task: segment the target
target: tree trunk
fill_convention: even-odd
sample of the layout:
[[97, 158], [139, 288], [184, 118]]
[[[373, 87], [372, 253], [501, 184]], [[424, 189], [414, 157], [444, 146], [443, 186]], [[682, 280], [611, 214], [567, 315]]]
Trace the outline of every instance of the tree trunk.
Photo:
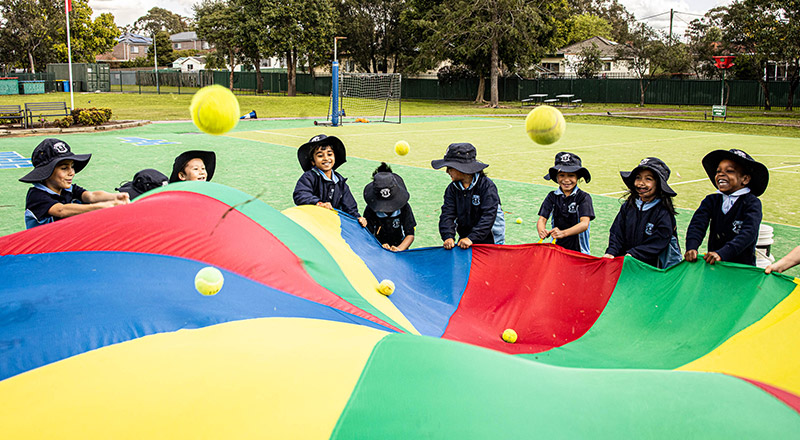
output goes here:
[[645, 95], [644, 78], [640, 77], [639, 81], [640, 89], [640, 107], [644, 107], [645, 103]]
[[479, 104], [487, 102], [484, 100], [485, 90], [485, 78], [482, 73], [479, 76], [478, 92], [474, 102]]
[[764, 109], [768, 111], [771, 110], [770, 96], [769, 91], [769, 83], [766, 68], [767, 68], [767, 64], [765, 61], [764, 66], [764, 71], [763, 69], [764, 74], [759, 80], [759, 84], [761, 85], [764, 96]]
[[787, 103], [786, 110], [791, 111], [793, 110], [793, 101], [794, 95], [800, 81], [800, 59], [795, 59], [794, 64], [790, 78], [789, 86], [790, 86], [788, 99]]
[[498, 80], [499, 72], [498, 66], [499, 64], [499, 45], [496, 37], [492, 42], [491, 56], [490, 77], [491, 78], [490, 85], [491, 88], [490, 93], [490, 106], [494, 108], [498, 108], [499, 100]]
[[255, 61], [255, 67], [257, 75], [256, 78], [257, 88], [256, 93], [259, 94], [263, 94], [263, 79], [261, 75], [260, 66], [260, 56], [257, 56], [254, 61]]
[[296, 96], [296, 60], [295, 53], [294, 49], [290, 49], [286, 54], [287, 58], [287, 71], [288, 77], [287, 92], [287, 96]]
[[28, 51], [28, 56], [30, 65], [31, 73], [36, 73], [35, 70], [35, 68], [33, 56], [31, 51]]
[[235, 61], [235, 57], [233, 49], [231, 48], [228, 52], [230, 66], [229, 79], [229, 88], [232, 92], [234, 88], [234, 77]]

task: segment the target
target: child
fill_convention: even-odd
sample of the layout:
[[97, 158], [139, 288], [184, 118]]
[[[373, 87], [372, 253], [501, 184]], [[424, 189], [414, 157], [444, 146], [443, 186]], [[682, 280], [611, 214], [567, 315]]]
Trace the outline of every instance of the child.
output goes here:
[[45, 139], [34, 149], [31, 159], [35, 169], [18, 180], [34, 185], [28, 190], [26, 201], [25, 221], [27, 229], [93, 210], [129, 203], [128, 193], [115, 194], [104, 191], [88, 191], [72, 182], [76, 173], [81, 171], [89, 162], [91, 154], [76, 155], [72, 153], [68, 143], [57, 139]]
[[680, 262], [681, 256], [677, 241], [675, 212], [671, 198], [677, 194], [666, 184], [671, 171], [664, 162], [657, 158], [651, 157], [642, 160], [639, 165], [630, 172], [619, 172], [629, 191], [627, 200], [620, 209], [612, 225], [609, 236], [609, 245], [604, 256], [608, 258], [629, 255], [643, 262], [659, 268], [667, 268]]
[[169, 181], [166, 175], [154, 169], [145, 169], [136, 173], [133, 180], [123, 183], [120, 187], [115, 189], [118, 191], [128, 193], [130, 197], [130, 201], [144, 193], [151, 190], [168, 184]]
[[412, 210], [408, 202], [410, 196], [401, 177], [393, 172], [386, 163], [382, 163], [373, 173], [373, 181], [365, 186], [363, 195], [367, 204], [363, 217], [367, 219], [368, 230], [375, 236], [385, 249], [393, 251], [402, 251], [408, 249], [414, 240], [414, 230], [416, 223]]
[[[449, 145], [443, 159], [430, 162], [434, 169], [445, 167], [453, 182], [446, 187], [439, 223], [439, 229], [444, 249], [451, 249], [456, 246], [467, 250], [473, 243], [504, 244], [505, 223], [497, 188], [483, 171], [488, 165], [476, 160], [476, 148], [470, 143], [454, 143]], [[455, 234], [458, 233], [459, 241], [455, 242]]]
[[344, 178], [335, 170], [346, 161], [346, 151], [342, 142], [337, 137], [321, 134], [314, 137], [298, 148], [297, 157], [304, 172], [297, 182], [293, 195], [295, 205], [305, 205], [310, 204], [320, 206], [331, 210], [335, 209], [340, 210], [356, 218], [363, 228], [367, 226], [367, 220], [359, 215], [356, 202]]
[[698, 250], [710, 225], [710, 232], [708, 242], [708, 251], [703, 259], [711, 265], [720, 260], [756, 266], [755, 252], [762, 215], [761, 201], [757, 198], [766, 190], [769, 179], [769, 173], [766, 167], [741, 150], [713, 150], [703, 158], [702, 163], [707, 174], [718, 191], [705, 197], [694, 214], [687, 230], [685, 260], [692, 262], [697, 260]]
[[800, 263], [800, 246], [793, 249], [790, 253], [776, 262], [767, 266], [764, 272], [768, 274], [774, 271], [774, 272], [781, 273], [795, 266]]
[[[582, 166], [580, 157], [572, 153], [560, 152], [555, 155], [555, 164], [544, 177], [545, 180], [552, 180], [558, 183], [559, 188], [549, 193], [540, 207], [537, 226], [539, 237], [543, 239], [550, 236], [557, 240], [558, 244], [565, 248], [589, 254], [589, 233], [590, 221], [595, 218], [591, 196], [577, 188], [578, 180], [582, 178], [588, 183], [591, 178], [590, 173]], [[546, 222], [552, 213], [551, 230], [546, 230]]]
[[190, 150], [180, 154], [174, 161], [173, 165], [173, 169], [169, 179], [169, 183], [173, 183], [181, 181], [211, 181], [214, 174], [216, 157], [213, 151]]

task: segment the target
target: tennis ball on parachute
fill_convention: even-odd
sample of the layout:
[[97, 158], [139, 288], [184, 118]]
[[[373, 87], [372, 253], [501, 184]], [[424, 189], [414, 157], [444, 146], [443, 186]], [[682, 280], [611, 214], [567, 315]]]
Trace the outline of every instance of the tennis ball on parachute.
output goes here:
[[565, 133], [566, 123], [564, 117], [558, 109], [547, 105], [543, 105], [534, 109], [527, 115], [525, 125], [528, 136], [535, 142], [542, 145], [547, 145], [556, 142]]
[[515, 343], [517, 340], [517, 334], [515, 330], [508, 328], [510, 329], [505, 329], [502, 334], [502, 338], [504, 342], [511, 343]]
[[223, 275], [217, 268], [209, 266], [210, 267], [205, 267], [198, 272], [195, 277], [195, 286], [198, 292], [206, 296], [212, 296], [219, 292], [223, 285], [224, 281]]
[[406, 141], [402, 140], [396, 143], [394, 149], [395, 149], [395, 153], [400, 156], [403, 156], [409, 153], [410, 149], [409, 145]]
[[220, 135], [225, 133], [235, 127], [239, 120], [240, 114], [240, 109], [238, 101], [234, 94], [228, 89], [220, 85], [213, 85], [204, 87], [195, 93], [190, 106], [190, 111], [192, 119], [197, 128], [206, 133], [213, 135]]
[[382, 294], [386, 296], [390, 296], [394, 291], [395, 290], [395, 286], [393, 282], [391, 280], [385, 279], [380, 282], [377, 288], [378, 291]]

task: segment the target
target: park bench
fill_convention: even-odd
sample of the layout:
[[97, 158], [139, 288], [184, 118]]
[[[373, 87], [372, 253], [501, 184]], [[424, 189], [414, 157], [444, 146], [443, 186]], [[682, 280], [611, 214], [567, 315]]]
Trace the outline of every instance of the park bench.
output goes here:
[[34, 103], [25, 103], [25, 111], [28, 127], [33, 124], [34, 117], [43, 118], [41, 117], [56, 116], [65, 117], [71, 115], [71, 109], [67, 107], [65, 102], [38, 102]]
[[553, 98], [549, 99], [545, 99], [542, 103], [550, 105], [555, 106], [559, 101], [559, 99]]
[[522, 106], [531, 106], [536, 104], [536, 100], [533, 98], [527, 98], [521, 100]]
[[21, 124], [22, 128], [27, 128], [27, 122], [25, 114], [22, 109], [20, 105], [0, 105], [0, 120], [8, 120], [19, 119]]
[[582, 106], [582, 99], [575, 99], [571, 101], [571, 103], [573, 107], [577, 107]]

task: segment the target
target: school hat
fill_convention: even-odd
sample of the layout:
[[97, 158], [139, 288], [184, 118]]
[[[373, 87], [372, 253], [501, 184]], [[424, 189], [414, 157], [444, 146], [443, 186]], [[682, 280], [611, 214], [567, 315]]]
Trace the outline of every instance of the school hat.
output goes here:
[[213, 151], [191, 150], [180, 154], [174, 161], [172, 172], [169, 179], [169, 183], [172, 183], [181, 181], [178, 175], [184, 168], [189, 161], [196, 158], [203, 160], [207, 174], [206, 181], [211, 181], [214, 174], [215, 168], [216, 156]]
[[389, 213], [401, 209], [408, 201], [410, 197], [403, 180], [399, 175], [389, 172], [378, 172], [373, 177], [373, 181], [369, 183], [365, 186], [363, 195], [367, 204], [373, 211]]
[[649, 157], [642, 160], [636, 168], [629, 172], [620, 171], [620, 174], [627, 187], [634, 193], [637, 193], [634, 184], [637, 173], [645, 168], [655, 173], [659, 180], [660, 187], [663, 192], [670, 196], [676, 196], [677, 194], [674, 190], [670, 188], [667, 182], [671, 172], [668, 166], [660, 159], [653, 157]]
[[435, 169], [439, 169], [443, 167], [450, 167], [466, 174], [473, 174], [485, 169], [489, 165], [476, 160], [476, 149], [471, 143], [451, 143], [448, 147], [443, 159], [431, 160], [431, 166]]
[[729, 150], [716, 150], [709, 153], [702, 159], [702, 164], [713, 185], [718, 186], [715, 180], [716, 170], [720, 162], [726, 159], [737, 163], [743, 167], [745, 174], [750, 175], [751, 179], [747, 186], [753, 195], [758, 196], [764, 193], [768, 185], [769, 179], [769, 173], [766, 166], [756, 161], [744, 151], [737, 149], [731, 149]]
[[579, 156], [573, 153], [563, 152], [558, 152], [555, 157], [555, 164], [544, 177], [545, 180], [551, 180], [557, 182], [557, 176], [559, 172], [574, 173], [580, 178], [584, 178], [587, 183], [591, 180], [591, 176], [588, 170], [582, 166], [581, 160]]
[[58, 163], [64, 160], [73, 160], [73, 166], [75, 173], [80, 172], [88, 163], [92, 154], [73, 154], [68, 144], [58, 139], [48, 138], [40, 142], [31, 155], [31, 162], [35, 169], [19, 179], [19, 181], [29, 183], [34, 183], [43, 181], [50, 177]]
[[327, 145], [331, 147], [335, 156], [335, 162], [333, 166], [334, 170], [346, 162], [346, 151], [343, 142], [335, 136], [327, 136], [323, 133], [312, 138], [307, 142], [299, 147], [297, 153], [298, 160], [304, 172], [310, 170], [315, 166], [311, 157], [311, 152], [318, 146]]
[[127, 192], [132, 200], [144, 193], [153, 189], [166, 185], [169, 181], [166, 175], [154, 169], [145, 169], [135, 173], [133, 180], [124, 183], [119, 188], [115, 188], [116, 191], [123, 192]]

